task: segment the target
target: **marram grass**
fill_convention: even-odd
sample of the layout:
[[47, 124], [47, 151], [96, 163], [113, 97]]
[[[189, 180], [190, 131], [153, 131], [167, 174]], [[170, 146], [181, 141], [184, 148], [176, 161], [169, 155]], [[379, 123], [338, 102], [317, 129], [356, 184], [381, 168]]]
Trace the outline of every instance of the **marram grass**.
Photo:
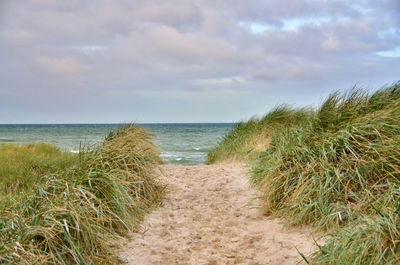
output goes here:
[[[101, 145], [91, 150], [82, 150], [78, 155], [72, 156], [61, 152], [57, 149], [48, 145], [4, 146], [0, 148], [0, 157], [5, 151], [21, 166], [29, 162], [27, 166], [13, 175], [13, 163], [11, 159], [6, 165], [7, 171], [2, 171], [0, 186], [5, 194], [1, 197], [0, 214], [0, 264], [114, 264], [120, 262], [113, 251], [121, 236], [136, 229], [138, 224], [150, 207], [160, 202], [164, 189], [154, 179], [154, 167], [161, 161], [150, 136], [145, 130], [134, 125], [129, 125], [109, 134]], [[11, 189], [7, 188], [14, 178], [19, 184]], [[28, 152], [27, 157], [21, 159], [23, 152]], [[31, 156], [42, 157], [35, 162]]]
[[71, 153], [62, 152], [59, 148], [45, 143], [41, 143], [37, 144], [28, 144], [23, 146], [12, 144], [6, 144], [0, 145], [0, 195], [5, 194], [8, 196], [22, 191], [27, 192], [32, 189], [32, 187], [40, 181], [44, 175], [54, 173], [60, 172], [70, 167], [78, 162], [78, 157]]
[[293, 110], [285, 106], [279, 106], [272, 111], [267, 115], [259, 119], [257, 118], [253, 118], [246, 122], [242, 122], [237, 124], [230, 133], [228, 133], [217, 147], [209, 152], [208, 156], [207, 163], [219, 163], [227, 161], [248, 159], [252, 158], [259, 153], [268, 149], [270, 145], [270, 134], [281, 128], [305, 122], [310, 118], [311, 110], [306, 108], [297, 110]]
[[[246, 150], [238, 154], [253, 166], [251, 181], [261, 190], [266, 212], [283, 218], [290, 224], [299, 225], [308, 224], [329, 232], [330, 236], [326, 244], [309, 259], [311, 264], [400, 264], [400, 222], [399, 218], [400, 200], [400, 83], [369, 94], [362, 90], [353, 90], [345, 94], [337, 93], [331, 95], [317, 110], [279, 108], [266, 115], [264, 118], [243, 123], [226, 136], [219, 146], [209, 154], [209, 163], [233, 159], [236, 150]], [[254, 138], [269, 144], [262, 150], [256, 151]]]

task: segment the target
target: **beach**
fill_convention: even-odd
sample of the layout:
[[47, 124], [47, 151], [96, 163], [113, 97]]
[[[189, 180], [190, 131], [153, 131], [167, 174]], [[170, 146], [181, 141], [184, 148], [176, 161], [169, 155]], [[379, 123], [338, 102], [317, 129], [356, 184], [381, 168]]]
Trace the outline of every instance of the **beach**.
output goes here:
[[[36, 264], [43, 259], [46, 263], [83, 264], [218, 264], [350, 264], [400, 264], [398, 241], [400, 234], [399, 216], [400, 128], [400, 83], [372, 93], [356, 90], [344, 94], [333, 93], [318, 109], [280, 106], [261, 117], [236, 124], [208, 124], [158, 125], [159, 133], [134, 125], [123, 126], [102, 136], [104, 140], [96, 146], [82, 149], [76, 154], [51, 144], [37, 143], [21, 144], [15, 136], [3, 134], [0, 149], [0, 187], [3, 191], [0, 213], [0, 261], [12, 264]], [[32, 130], [52, 130], [43, 140], [58, 138], [57, 130], [35, 126]], [[80, 127], [76, 137], [70, 137], [75, 142], [82, 134], [84, 127]], [[21, 132], [22, 125], [14, 128]], [[2, 126], [10, 131], [11, 126]]]
[[131, 241], [127, 242], [120, 252], [121, 259], [129, 264], [145, 265], [150, 264], [250, 264], [296, 264], [303, 261], [298, 251], [307, 256], [315, 250], [314, 242], [309, 230], [305, 228], [284, 228], [279, 219], [275, 219], [265, 216], [260, 208], [255, 189], [249, 187], [246, 169], [239, 164], [227, 164], [225, 165], [206, 165], [186, 166], [164, 165], [160, 167], [159, 175], [161, 180], [167, 187], [167, 192], [163, 206], [155, 210], [146, 217], [138, 234], [131, 235]]

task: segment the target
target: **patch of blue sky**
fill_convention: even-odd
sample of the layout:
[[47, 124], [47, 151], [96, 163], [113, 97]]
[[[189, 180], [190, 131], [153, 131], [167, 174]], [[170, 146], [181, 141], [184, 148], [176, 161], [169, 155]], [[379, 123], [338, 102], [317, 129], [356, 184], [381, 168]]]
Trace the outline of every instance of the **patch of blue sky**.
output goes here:
[[393, 28], [391, 28], [384, 30], [378, 32], [378, 36], [380, 39], [384, 39], [389, 37], [390, 38], [400, 38], [400, 30], [392, 27]]
[[239, 22], [239, 26], [243, 27], [249, 30], [253, 34], [257, 35], [262, 33], [266, 31], [274, 31], [278, 30], [289, 31], [295, 31], [304, 26], [309, 25], [320, 25], [331, 21], [331, 18], [327, 17], [311, 17], [307, 18], [298, 18], [282, 19], [282, 25], [273, 25], [266, 23], [254, 22], [256, 21]]
[[353, 5], [353, 8], [360, 12], [361, 14], [365, 16], [370, 14], [370, 13], [374, 11], [374, 9], [370, 7], [359, 5]]
[[302, 27], [308, 25], [314, 25], [318, 26], [324, 23], [330, 22], [332, 19], [328, 17], [310, 17], [308, 18], [301, 18], [283, 19], [283, 21], [284, 25], [282, 29], [288, 31], [293, 31], [297, 30]]
[[397, 47], [393, 49], [384, 51], [377, 52], [374, 54], [376, 54], [383, 57], [394, 58], [400, 58], [400, 46]]

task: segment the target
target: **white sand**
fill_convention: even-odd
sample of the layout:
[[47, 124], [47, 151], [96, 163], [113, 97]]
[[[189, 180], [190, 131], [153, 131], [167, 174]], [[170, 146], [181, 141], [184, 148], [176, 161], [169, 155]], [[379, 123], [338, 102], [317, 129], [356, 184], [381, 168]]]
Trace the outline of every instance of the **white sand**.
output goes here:
[[143, 224], [143, 233], [134, 235], [132, 239], [121, 251], [120, 255], [123, 260], [132, 265], [162, 264], [168, 265], [177, 264], [255, 264], [295, 264], [302, 260], [295, 247], [307, 256], [315, 249], [312, 238], [298, 229], [284, 229], [277, 219], [271, 219], [263, 215], [261, 210], [255, 207], [257, 202], [254, 198], [255, 191], [249, 187], [245, 171], [238, 165], [226, 165], [174, 166], [168, 165], [162, 166], [161, 180], [169, 186], [164, 206], [149, 214]]

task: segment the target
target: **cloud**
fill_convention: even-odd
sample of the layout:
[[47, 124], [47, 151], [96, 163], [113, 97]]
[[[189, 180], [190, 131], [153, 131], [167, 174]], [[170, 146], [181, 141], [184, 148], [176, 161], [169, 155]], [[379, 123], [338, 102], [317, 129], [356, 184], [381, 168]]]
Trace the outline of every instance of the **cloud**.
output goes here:
[[89, 69], [88, 67], [81, 64], [76, 60], [72, 58], [53, 58], [41, 57], [37, 59], [38, 65], [42, 67], [45, 71], [51, 72], [55, 74], [64, 75], [71, 75], [79, 73], [83, 71], [88, 71]]
[[322, 48], [328, 51], [333, 51], [338, 50], [339, 46], [340, 48], [340, 43], [337, 37], [332, 33], [330, 33], [326, 39], [321, 43]]
[[[375, 1], [371, 0], [336, 0], [332, 1], [306, 0], [297, 1], [279, 0], [264, 1], [260, 0], [239, 1], [217, 0], [192, 1], [186, 0], [150, 0], [146, 1], [130, 0], [65, 1], [31, 0], [16, 1], [6, 0], [0, 2], [0, 95], [10, 102], [7, 108], [8, 112], [24, 109], [27, 94], [31, 95], [30, 100], [57, 102], [62, 119], [74, 120], [80, 117], [64, 111], [72, 104], [81, 106], [89, 100], [92, 107], [99, 106], [108, 101], [119, 102], [107, 117], [118, 119], [122, 109], [129, 109], [129, 97], [150, 103], [152, 96], [181, 94], [186, 96], [174, 98], [190, 102], [196, 102], [202, 98], [207, 106], [205, 95], [211, 95], [225, 106], [240, 99], [249, 103], [247, 112], [255, 112], [277, 103], [292, 100], [296, 103], [303, 104], [315, 103], [316, 96], [323, 96], [333, 89], [348, 87], [357, 82], [369, 85], [395, 82], [400, 77], [398, 49], [400, 45], [400, 3], [396, 0]], [[161, 120], [181, 121], [179, 117], [172, 117], [166, 110], [156, 119]], [[237, 112], [221, 108], [221, 117], [230, 117], [233, 121]], [[181, 107], [164, 103], [174, 113]], [[206, 110], [201, 119], [215, 116]], [[46, 115], [41, 112], [39, 119], [46, 119]], [[27, 111], [35, 111], [35, 107], [31, 105]], [[144, 117], [151, 117], [143, 108]]]

